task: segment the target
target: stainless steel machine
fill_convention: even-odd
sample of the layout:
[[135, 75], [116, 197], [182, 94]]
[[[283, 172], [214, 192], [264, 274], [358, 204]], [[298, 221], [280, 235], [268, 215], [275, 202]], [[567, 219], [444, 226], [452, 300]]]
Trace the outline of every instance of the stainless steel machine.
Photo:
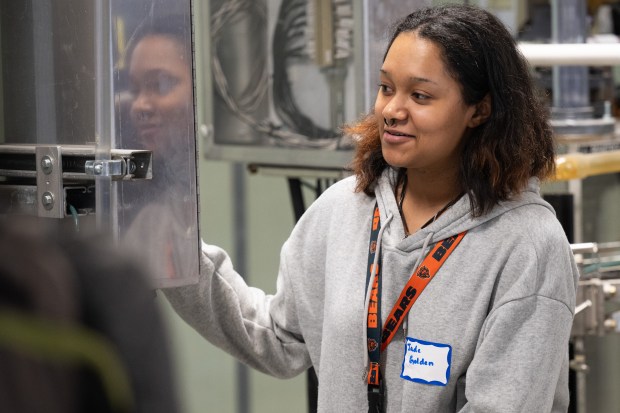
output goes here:
[[4, 1], [0, 3], [1, 72], [0, 127], [0, 213], [5, 214], [25, 214], [56, 219], [77, 231], [96, 231], [110, 233], [127, 249], [139, 256], [152, 275], [155, 288], [192, 283], [198, 272], [199, 236], [194, 101], [191, 0], [102, 0]]
[[[617, 338], [620, 334], [620, 242], [590, 243], [573, 244], [573, 250], [580, 269], [581, 278], [579, 284], [576, 312], [571, 337], [573, 345], [573, 356], [570, 367], [576, 372], [576, 412], [603, 411], [616, 411], [619, 406], [609, 401], [614, 395], [615, 384], [601, 380], [601, 376], [612, 377], [618, 360], [618, 350], [608, 338]], [[601, 362], [609, 367], [611, 371], [601, 367]], [[605, 349], [601, 354], [595, 351]]]

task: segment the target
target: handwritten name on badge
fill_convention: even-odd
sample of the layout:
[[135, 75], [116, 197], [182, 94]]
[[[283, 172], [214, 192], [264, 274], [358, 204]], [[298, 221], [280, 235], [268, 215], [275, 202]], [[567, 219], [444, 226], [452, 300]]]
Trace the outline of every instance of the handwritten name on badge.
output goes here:
[[452, 350], [451, 346], [446, 344], [434, 343], [407, 337], [401, 375], [401, 378], [420, 383], [443, 386], [447, 385], [450, 373], [451, 357]]

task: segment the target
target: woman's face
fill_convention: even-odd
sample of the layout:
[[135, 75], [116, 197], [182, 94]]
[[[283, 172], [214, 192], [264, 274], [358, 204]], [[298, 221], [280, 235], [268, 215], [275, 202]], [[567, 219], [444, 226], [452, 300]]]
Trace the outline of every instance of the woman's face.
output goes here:
[[459, 167], [460, 143], [468, 127], [473, 127], [475, 107], [463, 104], [460, 84], [449, 75], [441, 58], [440, 49], [433, 42], [420, 38], [415, 33], [405, 32], [397, 36], [387, 54], [380, 73], [380, 86], [375, 105], [375, 112], [379, 126], [383, 157], [391, 166], [417, 169], [423, 171], [441, 171]]
[[139, 41], [132, 54], [129, 67], [129, 75], [133, 100], [131, 106], [131, 118], [141, 141], [148, 147], [159, 146], [173, 142], [162, 142], [162, 138], [169, 141], [172, 136], [184, 136], [193, 129], [193, 117], [192, 84], [190, 56], [186, 56], [184, 47], [174, 38], [163, 35], [149, 35]]

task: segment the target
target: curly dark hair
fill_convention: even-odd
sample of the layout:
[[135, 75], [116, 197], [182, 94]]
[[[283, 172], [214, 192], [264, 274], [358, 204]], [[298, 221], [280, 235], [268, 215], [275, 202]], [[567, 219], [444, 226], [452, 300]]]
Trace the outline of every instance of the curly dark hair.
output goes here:
[[174, 40], [184, 49], [184, 53], [189, 64], [191, 64], [192, 50], [193, 44], [190, 42], [191, 38], [191, 19], [190, 15], [174, 14], [172, 15], [160, 16], [156, 18], [148, 18], [141, 22], [129, 39], [127, 47], [124, 53], [125, 61], [129, 61], [137, 44], [146, 37], [151, 36], [164, 36]]
[[[459, 5], [447, 5], [416, 10], [397, 24], [386, 50], [386, 54], [396, 37], [405, 32], [414, 32], [420, 37], [431, 41], [440, 48], [447, 71], [461, 86], [462, 98], [467, 105], [477, 104], [488, 94], [491, 99], [491, 114], [485, 122], [473, 129], [464, 141], [461, 154], [459, 178], [461, 187], [470, 193], [472, 212], [477, 216], [486, 213], [496, 204], [523, 190], [531, 177], [547, 178], [554, 172], [555, 164], [554, 159], [555, 151], [552, 131], [548, 121], [548, 110], [536, 92], [527, 62], [519, 51], [514, 40], [501, 21], [490, 13], [475, 6]], [[345, 127], [345, 132], [356, 137], [357, 147], [351, 167], [358, 179], [357, 190], [372, 196], [377, 179], [389, 165], [382, 156], [377, 114], [371, 113], [355, 124]]]

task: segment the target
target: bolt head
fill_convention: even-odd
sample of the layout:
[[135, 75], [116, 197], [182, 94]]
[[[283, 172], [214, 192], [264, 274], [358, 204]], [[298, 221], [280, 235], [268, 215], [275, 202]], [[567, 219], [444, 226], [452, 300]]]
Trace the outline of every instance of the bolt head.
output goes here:
[[53, 163], [52, 159], [48, 156], [44, 156], [41, 160], [41, 166], [42, 170], [45, 174], [49, 174], [52, 172], [53, 168]]
[[53, 208], [54, 202], [54, 198], [53, 194], [49, 192], [45, 192], [42, 196], [41, 200], [42, 204], [46, 210], [49, 210]]

